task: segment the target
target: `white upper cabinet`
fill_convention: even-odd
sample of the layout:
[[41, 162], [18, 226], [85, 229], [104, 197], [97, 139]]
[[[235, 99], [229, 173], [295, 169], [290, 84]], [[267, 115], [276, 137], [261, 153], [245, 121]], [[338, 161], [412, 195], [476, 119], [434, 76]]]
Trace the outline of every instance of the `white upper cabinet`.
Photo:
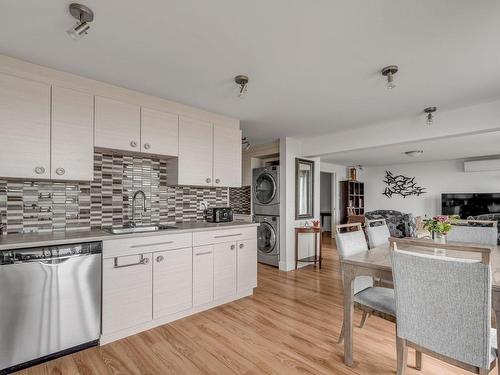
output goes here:
[[180, 116], [147, 108], [141, 107], [141, 151], [145, 153], [172, 156], [178, 156], [179, 117]]
[[52, 126], [51, 159], [51, 178], [54, 180], [72, 180], [91, 181], [93, 177], [94, 129], [93, 123], [94, 111], [94, 97], [88, 94], [65, 88], [52, 86]]
[[184, 185], [212, 186], [213, 170], [213, 143], [212, 139], [213, 135], [213, 129], [212, 124], [205, 122], [181, 116], [179, 120], [179, 153], [177, 171], [177, 185]]
[[140, 106], [122, 102], [112, 99], [96, 96], [95, 99], [95, 146], [97, 147], [140, 152], [141, 145], [140, 134], [141, 136], [140, 121], [141, 111]]
[[242, 155], [241, 146], [241, 130], [239, 129], [225, 127], [215, 124], [213, 128], [213, 148], [214, 152], [213, 173], [214, 186], [235, 187], [241, 187], [241, 159]]
[[50, 178], [50, 85], [20, 78], [0, 73], [0, 177], [21, 178]]

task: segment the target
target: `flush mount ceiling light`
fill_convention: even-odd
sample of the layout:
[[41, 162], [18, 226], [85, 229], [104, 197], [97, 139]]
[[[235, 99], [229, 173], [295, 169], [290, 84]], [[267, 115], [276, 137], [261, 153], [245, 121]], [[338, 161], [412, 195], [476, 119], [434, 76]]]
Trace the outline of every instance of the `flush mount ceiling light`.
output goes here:
[[424, 113], [428, 116], [426, 116], [426, 121], [427, 125], [432, 125], [434, 119], [433, 114], [433, 113], [437, 111], [437, 107], [433, 107], [435, 106], [431, 107], [428, 107], [424, 109]]
[[83, 5], [77, 3], [73, 3], [69, 5], [69, 10], [71, 15], [79, 21], [75, 25], [66, 32], [75, 40], [76, 40], [86, 35], [90, 27], [89, 23], [93, 21], [94, 17], [93, 11], [89, 8]]
[[386, 77], [387, 77], [387, 89], [394, 89], [396, 86], [394, 82], [394, 76], [398, 71], [398, 66], [394, 65], [391, 65], [386, 67], [381, 70], [381, 74]]
[[239, 75], [234, 78], [235, 83], [239, 86], [239, 92], [238, 97], [242, 98], [248, 91], [248, 83], [249, 79], [248, 76], [244, 75]]
[[415, 157], [419, 156], [423, 154], [423, 150], [412, 150], [410, 151], [406, 151], [405, 153], [406, 155], [411, 157]]
[[251, 146], [250, 143], [246, 137], [243, 137], [242, 140], [242, 146], [244, 150], [249, 150]]

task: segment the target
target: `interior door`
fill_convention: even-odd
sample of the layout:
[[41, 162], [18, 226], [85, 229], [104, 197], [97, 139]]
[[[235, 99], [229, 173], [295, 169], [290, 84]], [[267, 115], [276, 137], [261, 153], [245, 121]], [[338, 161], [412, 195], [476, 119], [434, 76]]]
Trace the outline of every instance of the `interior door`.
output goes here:
[[241, 141], [241, 130], [227, 127], [216, 124], [214, 126], [213, 140], [214, 146], [213, 152], [214, 154], [213, 174], [214, 182], [214, 186], [235, 187], [241, 187], [241, 171], [242, 165], [241, 160], [242, 156]]
[[178, 185], [186, 185], [213, 186], [213, 126], [209, 123], [181, 116], [179, 120], [179, 145], [178, 168]]
[[52, 93], [51, 170], [51, 180], [70, 180], [89, 181], [93, 180], [94, 142], [94, 99], [92, 95], [69, 89], [53, 86]]
[[50, 95], [51, 87], [47, 84], [24, 79], [0, 73], [0, 177], [23, 178], [50, 178]]
[[141, 152], [159, 155], [174, 156], [178, 156], [178, 138], [179, 116], [177, 115], [142, 107], [141, 110]]
[[153, 317], [154, 319], [185, 310], [192, 307], [193, 296], [192, 269], [193, 271], [192, 254], [192, 248], [181, 249], [158, 252], [153, 254]]

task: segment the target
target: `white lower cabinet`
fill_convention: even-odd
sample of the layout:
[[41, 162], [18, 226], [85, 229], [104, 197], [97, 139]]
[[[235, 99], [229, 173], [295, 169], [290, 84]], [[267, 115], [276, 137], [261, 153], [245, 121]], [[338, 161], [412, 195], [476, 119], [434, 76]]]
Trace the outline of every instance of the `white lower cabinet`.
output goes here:
[[238, 292], [255, 288], [257, 285], [257, 243], [256, 239], [252, 239], [248, 240], [242, 240], [237, 242], [237, 273], [238, 277], [237, 284], [237, 288]]
[[153, 254], [153, 319], [155, 319], [185, 310], [191, 308], [193, 304], [193, 281], [192, 277], [193, 265], [192, 247], [189, 248], [157, 252]]
[[213, 301], [214, 295], [214, 272], [214, 245], [208, 245], [206, 246], [201, 246], [193, 248], [193, 306], [200, 306]]
[[151, 259], [153, 254], [150, 253], [111, 258], [103, 260], [103, 277], [102, 330], [103, 334], [107, 334], [138, 325], [152, 320], [152, 275], [153, 269]]
[[236, 242], [231, 242], [229, 243], [219, 243], [214, 245], [214, 264], [213, 268], [214, 280], [214, 300], [236, 294], [237, 284], [237, 257]]
[[102, 329], [101, 343], [107, 343], [215, 306], [252, 294], [252, 289], [257, 286], [257, 247], [255, 226], [244, 226], [205, 231], [170, 233], [165, 235], [110, 239], [103, 242]]

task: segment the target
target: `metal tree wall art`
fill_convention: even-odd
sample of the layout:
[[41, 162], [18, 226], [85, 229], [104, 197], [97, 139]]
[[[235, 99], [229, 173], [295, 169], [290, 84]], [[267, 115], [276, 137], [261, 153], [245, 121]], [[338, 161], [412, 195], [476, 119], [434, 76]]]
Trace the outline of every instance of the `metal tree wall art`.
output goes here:
[[387, 186], [382, 194], [389, 198], [390, 198], [394, 195], [399, 195], [405, 198], [412, 195], [420, 196], [422, 194], [426, 193], [424, 188], [417, 185], [415, 181], [415, 177], [412, 178], [401, 175], [393, 175], [390, 171], [386, 171], [384, 182]]

